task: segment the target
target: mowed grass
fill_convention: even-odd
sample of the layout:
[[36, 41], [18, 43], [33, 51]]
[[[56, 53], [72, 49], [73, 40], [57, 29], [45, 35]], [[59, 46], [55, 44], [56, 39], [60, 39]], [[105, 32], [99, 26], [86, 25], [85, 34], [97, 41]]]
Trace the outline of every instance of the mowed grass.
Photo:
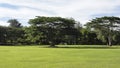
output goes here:
[[110, 47], [106, 48], [105, 45], [102, 49], [102, 47], [93, 47], [95, 46], [88, 48], [90, 47], [86, 47], [86, 48], [82, 46], [80, 47], [76, 47], [72, 46], [68, 47], [69, 46], [65, 47], [55, 48], [47, 48], [36, 46], [0, 46], [0, 68], [120, 68], [120, 49], [117, 45], [117, 47]]

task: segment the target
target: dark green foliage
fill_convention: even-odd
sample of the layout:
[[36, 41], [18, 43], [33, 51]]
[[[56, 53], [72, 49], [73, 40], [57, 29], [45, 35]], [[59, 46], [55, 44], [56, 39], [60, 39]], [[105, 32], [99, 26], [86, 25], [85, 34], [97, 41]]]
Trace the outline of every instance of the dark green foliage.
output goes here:
[[0, 44], [3, 45], [13, 45], [18, 44], [22, 42], [22, 38], [24, 37], [24, 32], [22, 28], [20, 28], [21, 26], [19, 22], [15, 19], [11, 19], [8, 21], [10, 24], [10, 26], [9, 27], [1, 26], [0, 27]]
[[6, 43], [6, 39], [7, 31], [7, 27], [0, 26], [0, 44], [2, 44]]
[[0, 32], [1, 33], [0, 38], [1, 36], [0, 40], [1, 38], [1, 44], [5, 44], [9, 45], [7, 44], [12, 45], [20, 43], [21, 40], [24, 35], [24, 31], [20, 29], [17, 28], [5, 27], [1, 29], [4, 30], [2, 33]]

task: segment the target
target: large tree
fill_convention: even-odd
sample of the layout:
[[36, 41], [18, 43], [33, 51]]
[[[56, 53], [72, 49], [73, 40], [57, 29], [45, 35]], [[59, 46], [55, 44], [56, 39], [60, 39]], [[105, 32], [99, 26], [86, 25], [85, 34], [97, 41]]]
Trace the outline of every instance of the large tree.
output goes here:
[[34, 35], [35, 40], [37, 37], [37, 40], [42, 40], [42, 37], [45, 41], [46, 39], [51, 46], [52, 47], [54, 47], [56, 43], [60, 42], [61, 41], [63, 40], [61, 39], [65, 37], [65, 34], [71, 33], [75, 33], [70, 31], [72, 31], [72, 29], [74, 29], [75, 20], [71, 18], [70, 19], [66, 18], [56, 17], [42, 17], [44, 16], [40, 17], [42, 16], [37, 16], [36, 18], [32, 19], [29, 20], [29, 24], [30, 24], [32, 25], [28, 28], [34, 28], [32, 29], [31, 30], [32, 33], [31, 36], [32, 34], [31, 39]]
[[102, 40], [103, 41], [108, 42], [106, 43], [110, 46], [112, 46], [112, 43], [116, 34], [116, 31], [118, 31], [120, 27], [120, 18], [118, 17], [112, 17], [114, 16], [110, 17], [104, 16], [106, 17], [97, 18], [92, 20], [86, 24], [87, 26], [88, 27], [93, 29], [91, 30], [94, 30], [97, 34], [98, 38]]

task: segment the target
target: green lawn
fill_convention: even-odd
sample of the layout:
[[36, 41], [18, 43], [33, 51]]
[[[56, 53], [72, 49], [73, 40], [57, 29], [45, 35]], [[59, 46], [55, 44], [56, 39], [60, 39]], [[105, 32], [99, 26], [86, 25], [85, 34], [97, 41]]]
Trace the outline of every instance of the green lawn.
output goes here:
[[120, 48], [118, 47], [107, 47], [103, 46], [103, 48], [101, 47], [95, 47], [93, 46], [89, 48], [89, 46], [87, 47], [72, 47], [74, 46], [67, 47], [69, 46], [58, 48], [45, 48], [37, 46], [15, 46], [17, 47], [11, 46], [0, 46], [0, 68], [120, 68]]

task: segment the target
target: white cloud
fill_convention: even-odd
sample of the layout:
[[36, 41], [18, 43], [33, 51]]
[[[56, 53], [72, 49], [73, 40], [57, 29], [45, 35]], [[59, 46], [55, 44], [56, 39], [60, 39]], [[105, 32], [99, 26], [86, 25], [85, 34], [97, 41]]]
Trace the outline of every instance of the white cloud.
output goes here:
[[[112, 14], [118, 12], [118, 10], [114, 10], [119, 6], [120, 6], [120, 0], [0, 0], [0, 3], [6, 3], [18, 6], [20, 6], [20, 8], [18, 9], [12, 9], [8, 8], [0, 7], [0, 17], [4, 17], [17, 18], [21, 20], [21, 22], [26, 22], [29, 20], [27, 19], [34, 18], [36, 16], [55, 16], [68, 17], [72, 17], [84, 24], [89, 20], [95, 16], [95, 15], [106, 14], [114, 15]], [[119, 14], [118, 15], [119, 17]]]
[[0, 25], [7, 26], [10, 24], [4, 21], [0, 21]]

